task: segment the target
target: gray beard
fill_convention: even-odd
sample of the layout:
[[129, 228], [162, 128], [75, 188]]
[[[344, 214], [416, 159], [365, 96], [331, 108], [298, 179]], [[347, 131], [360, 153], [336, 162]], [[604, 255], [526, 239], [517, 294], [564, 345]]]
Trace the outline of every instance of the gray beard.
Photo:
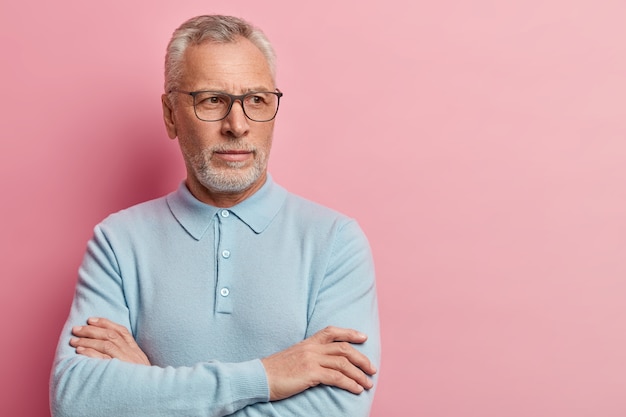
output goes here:
[[205, 187], [210, 190], [223, 193], [237, 193], [242, 192], [251, 187], [261, 176], [266, 169], [267, 155], [263, 152], [258, 150], [254, 150], [255, 154], [254, 164], [248, 168], [243, 168], [246, 162], [225, 162], [226, 166], [217, 168], [211, 165], [210, 158], [214, 151], [219, 150], [226, 150], [217, 147], [210, 149], [205, 149], [200, 153], [196, 153], [192, 155], [185, 154], [185, 158], [190, 165], [198, 181]]

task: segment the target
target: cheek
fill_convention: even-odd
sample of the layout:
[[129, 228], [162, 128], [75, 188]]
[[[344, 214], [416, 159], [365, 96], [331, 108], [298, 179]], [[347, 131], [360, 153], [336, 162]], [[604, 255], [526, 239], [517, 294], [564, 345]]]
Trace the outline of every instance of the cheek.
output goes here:
[[256, 146], [264, 148], [268, 153], [272, 145], [273, 133], [273, 125], [265, 127], [259, 131], [257, 136], [259, 139]]
[[220, 133], [219, 126], [208, 124], [201, 124], [193, 122], [184, 125], [179, 131], [179, 140], [185, 143], [187, 147], [193, 147], [198, 149], [213, 145], [219, 141]]

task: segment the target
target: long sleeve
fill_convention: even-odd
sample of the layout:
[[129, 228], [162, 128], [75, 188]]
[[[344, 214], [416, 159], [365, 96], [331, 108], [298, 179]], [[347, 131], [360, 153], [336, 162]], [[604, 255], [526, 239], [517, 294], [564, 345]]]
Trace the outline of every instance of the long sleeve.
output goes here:
[[[369, 413], [375, 389], [355, 395], [335, 387], [318, 386], [281, 401], [269, 402], [269, 387], [261, 358], [286, 349], [329, 325], [357, 329], [370, 337], [363, 345], [354, 345], [380, 368], [380, 340], [374, 267], [368, 240], [354, 220], [292, 195], [270, 182], [254, 196], [229, 210], [214, 208], [196, 201], [183, 184], [176, 193], [111, 215], [96, 227], [82, 263], [71, 309], [59, 341], [51, 375], [50, 398], [53, 417], [130, 416], [193, 416], [214, 417], [230, 415], [241, 417], [337, 416], [366, 417]], [[79, 356], [69, 344], [72, 326], [83, 325], [89, 317], [105, 317], [128, 328], [154, 366], [129, 364], [116, 359], [105, 360]]]
[[54, 417], [125, 416], [141, 417], [172, 416], [191, 416], [214, 417], [228, 415], [247, 405], [268, 400], [269, 394], [264, 370], [260, 360], [251, 360], [239, 363], [204, 362], [191, 366], [171, 367], [146, 366], [127, 363], [115, 359], [109, 360], [95, 359], [76, 354], [69, 344], [72, 326], [85, 323], [86, 318], [92, 316], [106, 317], [133, 330], [115, 255], [100, 228], [96, 228], [95, 237], [89, 242], [87, 252], [80, 270], [76, 293], [69, 317], [60, 337], [51, 378], [51, 410]]
[[[374, 267], [370, 249], [366, 238], [355, 221], [351, 221], [338, 231], [323, 281], [317, 291], [311, 295], [314, 299], [314, 308], [310, 315], [306, 338], [329, 325], [356, 329], [368, 335], [366, 343], [354, 346], [368, 357], [376, 367], [380, 368], [381, 347]], [[234, 413], [238, 417], [261, 417], [336, 416], [365, 417], [369, 415], [378, 379], [376, 374], [373, 379], [375, 387], [358, 395], [333, 387], [321, 385], [310, 389], [288, 399], [276, 402], [254, 404]]]

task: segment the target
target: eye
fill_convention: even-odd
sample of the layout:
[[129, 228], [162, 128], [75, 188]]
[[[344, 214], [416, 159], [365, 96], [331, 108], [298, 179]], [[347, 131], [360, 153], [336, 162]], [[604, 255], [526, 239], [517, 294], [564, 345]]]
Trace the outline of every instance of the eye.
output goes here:
[[221, 106], [228, 103], [229, 100], [227, 96], [220, 94], [212, 92], [203, 92], [196, 95], [196, 106]]
[[267, 95], [262, 93], [256, 93], [246, 96], [246, 99], [245, 97], [246, 104], [253, 106], [262, 106], [266, 105], [268, 101], [267, 99]]

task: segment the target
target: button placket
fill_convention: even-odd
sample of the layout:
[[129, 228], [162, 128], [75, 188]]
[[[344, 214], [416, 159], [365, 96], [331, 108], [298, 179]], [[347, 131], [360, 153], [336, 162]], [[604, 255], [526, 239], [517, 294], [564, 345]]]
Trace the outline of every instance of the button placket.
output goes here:
[[223, 209], [218, 212], [220, 240], [217, 248], [218, 276], [216, 290], [216, 312], [228, 314], [232, 312], [233, 307], [232, 300], [232, 279], [234, 271], [234, 266], [231, 257], [232, 255], [231, 236], [233, 236], [235, 226], [232, 222], [235, 217], [231, 216], [229, 210]]

